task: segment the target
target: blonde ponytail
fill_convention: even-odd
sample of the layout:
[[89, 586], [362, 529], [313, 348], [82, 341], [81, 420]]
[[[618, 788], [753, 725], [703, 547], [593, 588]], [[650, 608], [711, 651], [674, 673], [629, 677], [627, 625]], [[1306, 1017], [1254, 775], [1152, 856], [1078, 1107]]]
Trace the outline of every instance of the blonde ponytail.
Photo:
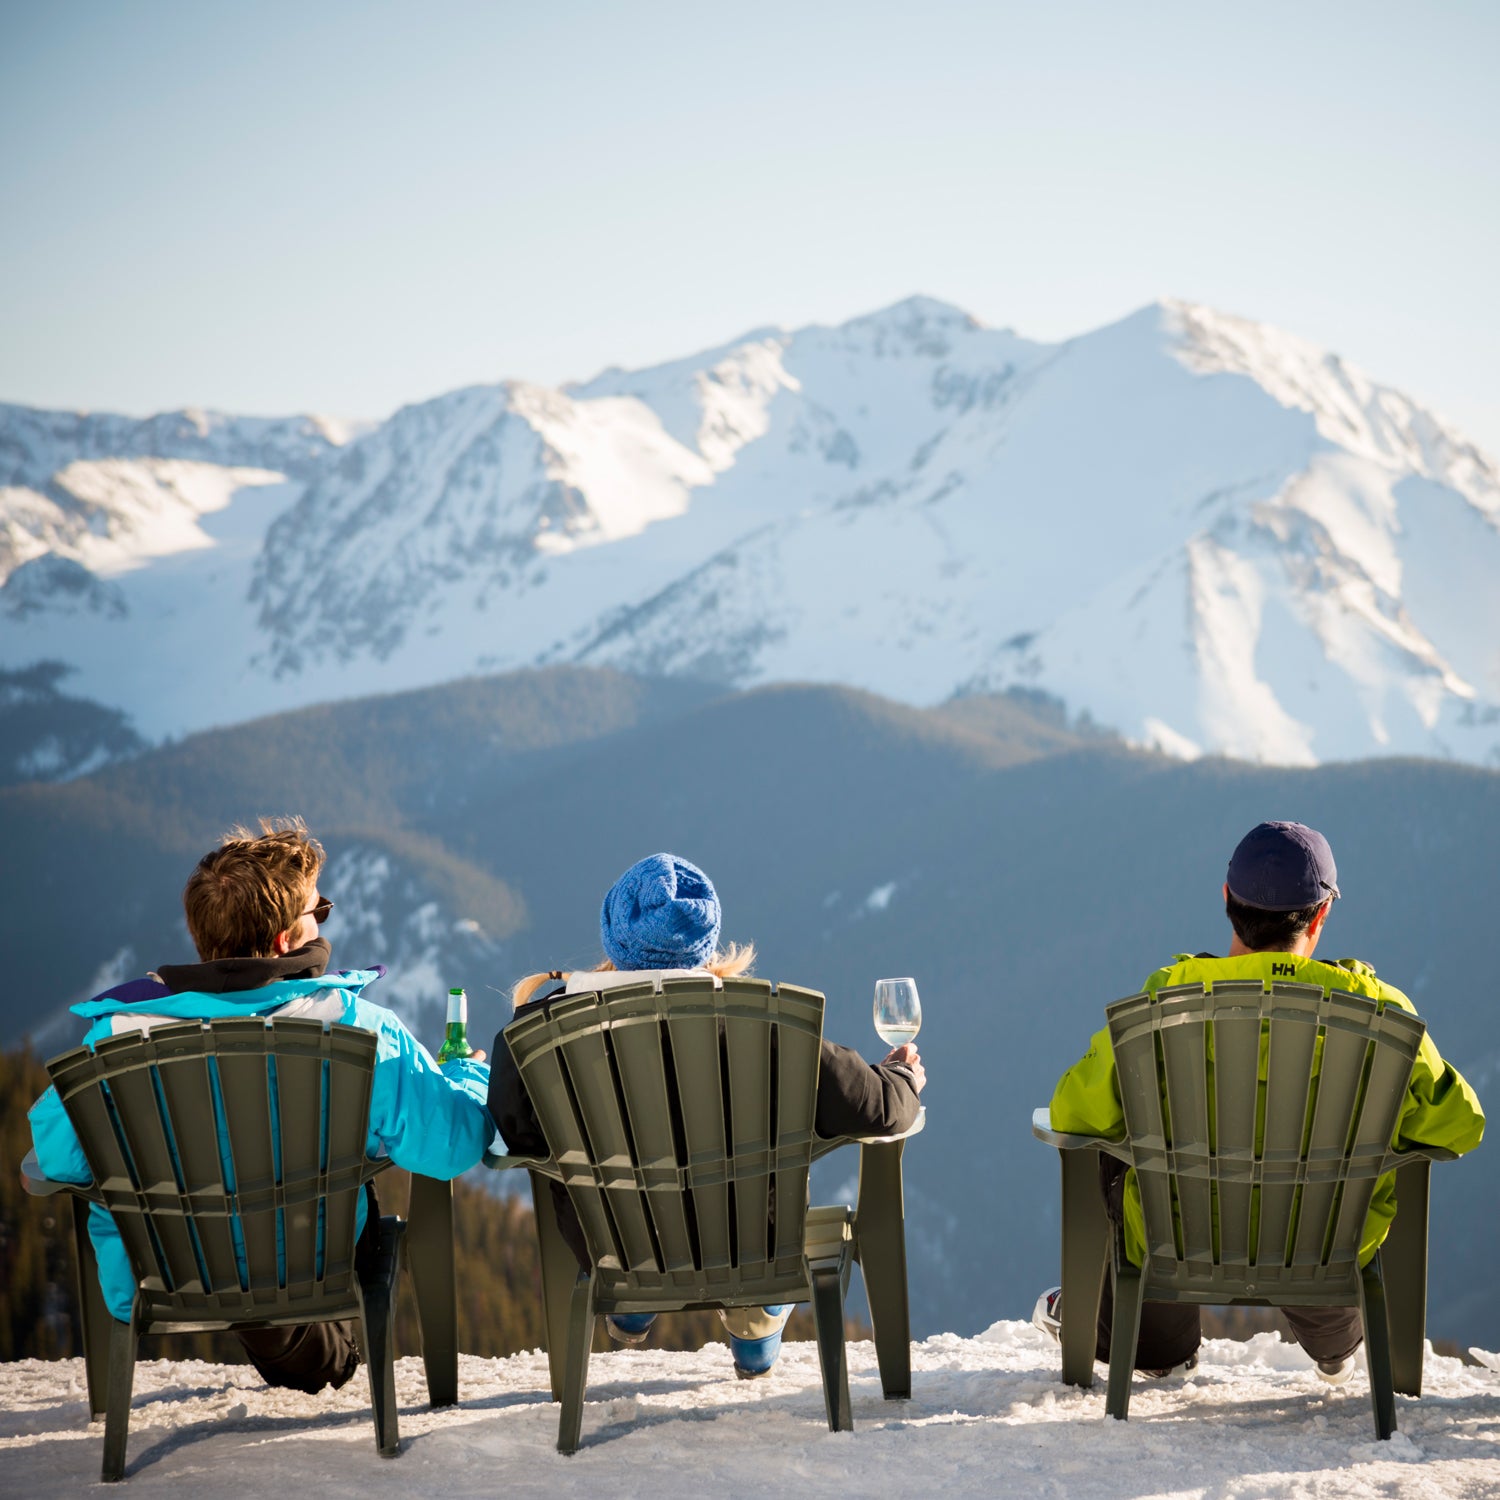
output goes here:
[[513, 988], [511, 996], [513, 1008], [518, 1008], [527, 1002], [541, 986], [550, 981], [566, 981], [570, 975], [564, 971], [543, 971], [526, 977], [517, 982]]
[[[746, 975], [753, 965], [756, 954], [753, 942], [743, 945], [731, 943], [725, 950], [715, 952], [705, 963], [697, 966], [722, 979]], [[518, 981], [511, 993], [513, 1008], [519, 1008], [530, 1000], [543, 985], [549, 982], [568, 982], [573, 971], [554, 971], [534, 973]], [[614, 972], [617, 966], [606, 957], [589, 972]]]

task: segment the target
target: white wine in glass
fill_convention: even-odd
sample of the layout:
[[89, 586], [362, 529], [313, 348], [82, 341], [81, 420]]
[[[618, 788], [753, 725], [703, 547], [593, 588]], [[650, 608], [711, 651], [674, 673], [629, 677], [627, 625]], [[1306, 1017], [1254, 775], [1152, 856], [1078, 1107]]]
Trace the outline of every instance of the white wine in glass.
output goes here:
[[920, 1030], [922, 1020], [920, 1000], [916, 983], [911, 977], [880, 979], [876, 981], [874, 996], [874, 1025], [878, 1034], [887, 1045], [894, 1048], [914, 1040]]

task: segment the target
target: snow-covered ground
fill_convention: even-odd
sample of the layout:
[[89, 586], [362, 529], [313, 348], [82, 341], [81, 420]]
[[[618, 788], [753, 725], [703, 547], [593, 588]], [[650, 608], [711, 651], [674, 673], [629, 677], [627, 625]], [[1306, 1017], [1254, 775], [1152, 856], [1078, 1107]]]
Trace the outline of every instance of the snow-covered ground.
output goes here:
[[[363, 1375], [336, 1395], [309, 1397], [266, 1390], [250, 1368], [160, 1361], [138, 1364], [127, 1473], [131, 1495], [213, 1496], [300, 1494], [320, 1497], [652, 1495], [657, 1500], [712, 1494], [1137, 1497], [1478, 1497], [1500, 1495], [1500, 1359], [1475, 1367], [1429, 1354], [1423, 1398], [1397, 1398], [1399, 1433], [1387, 1444], [1375, 1442], [1364, 1368], [1340, 1390], [1321, 1385], [1301, 1351], [1270, 1336], [1206, 1343], [1196, 1375], [1180, 1385], [1137, 1380], [1128, 1425], [1104, 1419], [1102, 1382], [1086, 1393], [1059, 1384], [1057, 1347], [1024, 1323], [1002, 1322], [974, 1339], [938, 1334], [915, 1347], [912, 1401], [888, 1404], [881, 1399], [872, 1344], [850, 1346], [855, 1432], [835, 1436], [826, 1430], [815, 1346], [790, 1344], [771, 1378], [736, 1382], [720, 1345], [692, 1354], [633, 1349], [593, 1356], [581, 1451], [567, 1459], [554, 1452], [558, 1409], [548, 1401], [546, 1356], [537, 1352], [504, 1360], [462, 1359], [458, 1408], [430, 1413], [418, 1359], [397, 1365], [403, 1450], [393, 1462], [378, 1458]], [[74, 1494], [98, 1480], [103, 1426], [87, 1426], [81, 1361], [0, 1364], [0, 1490], [29, 1500]]]

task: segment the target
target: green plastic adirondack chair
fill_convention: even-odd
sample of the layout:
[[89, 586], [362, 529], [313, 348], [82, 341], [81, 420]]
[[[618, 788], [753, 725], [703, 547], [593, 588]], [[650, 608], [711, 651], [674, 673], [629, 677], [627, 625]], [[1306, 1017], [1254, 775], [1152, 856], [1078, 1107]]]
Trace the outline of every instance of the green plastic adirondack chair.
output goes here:
[[[1396, 1430], [1394, 1391], [1419, 1396], [1425, 1338], [1428, 1183], [1431, 1160], [1453, 1160], [1453, 1153], [1435, 1147], [1396, 1153], [1391, 1148], [1425, 1023], [1403, 1010], [1360, 996], [1301, 984], [1236, 982], [1174, 987], [1117, 1001], [1106, 1009], [1127, 1129], [1121, 1140], [1053, 1132], [1046, 1109], [1034, 1114], [1033, 1134], [1060, 1149], [1063, 1174], [1063, 1379], [1079, 1386], [1091, 1385], [1102, 1276], [1113, 1275], [1115, 1294], [1106, 1408], [1109, 1416], [1126, 1419], [1142, 1302], [1270, 1306], [1360, 1306], [1376, 1431], [1385, 1440]], [[1136, 1168], [1146, 1228], [1147, 1262], [1137, 1269], [1125, 1256], [1123, 1227], [1111, 1234], [1100, 1193], [1100, 1151]], [[1397, 1214], [1385, 1244], [1365, 1268], [1358, 1265], [1361, 1234], [1377, 1178], [1397, 1169]]]
[[[90, 1415], [106, 1417], [102, 1480], [123, 1478], [135, 1359], [142, 1333], [272, 1327], [356, 1318], [369, 1377], [380, 1454], [393, 1457], [400, 1446], [393, 1371], [395, 1292], [408, 1227], [396, 1216], [381, 1217], [375, 1253], [355, 1265], [355, 1208], [367, 1182], [390, 1163], [365, 1156], [377, 1040], [372, 1032], [304, 1019], [237, 1018], [169, 1024], [69, 1051], [46, 1064], [95, 1178], [87, 1187], [46, 1180], [31, 1153], [22, 1166], [28, 1192], [72, 1194]], [[413, 1242], [422, 1250], [414, 1270], [430, 1395], [435, 1406], [456, 1401], [456, 1343], [451, 1316], [453, 1242], [440, 1214], [451, 1186], [413, 1177], [413, 1214], [427, 1201], [434, 1210]], [[110, 1210], [139, 1282], [130, 1323], [114, 1320], [103, 1303], [87, 1221], [91, 1202]], [[221, 1112], [233, 1171], [224, 1170], [215, 1116]], [[244, 1285], [235, 1248], [237, 1223], [245, 1269]]]
[[[807, 1206], [812, 1159], [843, 1143], [816, 1139], [813, 1129], [824, 997], [812, 991], [755, 979], [650, 981], [560, 998], [514, 1020], [504, 1033], [551, 1150], [550, 1159], [489, 1158], [490, 1166], [530, 1169], [541, 1250], [553, 1400], [562, 1402], [557, 1449], [567, 1455], [578, 1448], [595, 1315], [813, 1302], [829, 1430], [852, 1429], [842, 1304], [853, 1259], [862, 1264], [885, 1398], [909, 1398], [911, 1375], [901, 1165], [905, 1137], [862, 1142], [858, 1209]], [[594, 1264], [584, 1276], [558, 1230], [547, 1179], [562, 1183], [578, 1215]]]

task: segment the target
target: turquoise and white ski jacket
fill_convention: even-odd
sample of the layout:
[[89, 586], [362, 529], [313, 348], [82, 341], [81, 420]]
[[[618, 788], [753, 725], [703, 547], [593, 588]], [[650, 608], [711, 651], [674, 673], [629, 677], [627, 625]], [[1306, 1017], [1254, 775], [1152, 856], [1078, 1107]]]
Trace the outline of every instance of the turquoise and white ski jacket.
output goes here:
[[[486, 1106], [489, 1066], [464, 1060], [439, 1065], [394, 1013], [363, 998], [363, 990], [379, 976], [379, 971], [365, 970], [273, 982], [254, 989], [224, 994], [161, 992], [135, 1002], [107, 995], [71, 1007], [74, 1013], [94, 1021], [83, 1042], [90, 1047], [108, 1037], [180, 1020], [255, 1016], [298, 1017], [352, 1025], [378, 1036], [366, 1151], [372, 1158], [388, 1155], [398, 1167], [433, 1178], [450, 1179], [477, 1165], [495, 1133]], [[87, 1183], [93, 1180], [80, 1144], [55, 1089], [50, 1087], [29, 1112], [33, 1142], [41, 1171], [56, 1182]], [[129, 1321], [137, 1284], [118, 1230], [106, 1209], [92, 1204], [89, 1222], [105, 1302], [115, 1319]], [[362, 1194], [357, 1209], [357, 1232], [365, 1225], [366, 1201]]]

